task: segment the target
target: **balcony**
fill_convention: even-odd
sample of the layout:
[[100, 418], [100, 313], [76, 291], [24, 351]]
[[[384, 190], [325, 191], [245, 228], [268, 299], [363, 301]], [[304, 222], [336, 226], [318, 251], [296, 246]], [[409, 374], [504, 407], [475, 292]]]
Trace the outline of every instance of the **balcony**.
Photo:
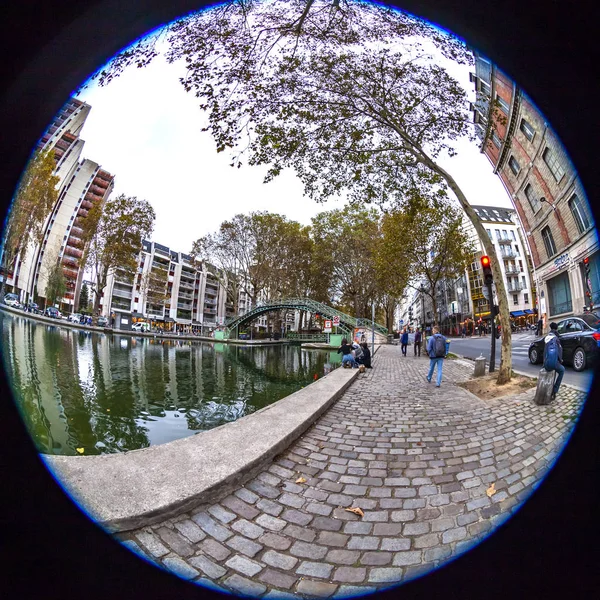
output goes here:
[[82, 258], [83, 254], [84, 253], [80, 250], [69, 245], [65, 248], [64, 254], [78, 259]]
[[76, 279], [78, 275], [78, 271], [76, 270], [72, 270], [64, 267], [63, 272], [65, 277], [71, 279]]
[[[194, 289], [193, 285], [180, 281], [179, 289], [182, 290], [188, 290], [192, 293]], [[190, 298], [191, 296], [193, 294], [190, 294]]]
[[502, 259], [505, 260], [513, 259], [517, 257], [516, 253], [510, 248], [505, 248], [501, 253]]
[[83, 248], [84, 242], [79, 238], [72, 235], [70, 235], [67, 243], [70, 247], [79, 249]]
[[218, 310], [209, 308], [204, 308], [203, 311], [206, 314], [216, 314]]
[[93, 203], [90, 201], [84, 199], [81, 203], [80, 207], [84, 208], [88, 210], [92, 208], [93, 207]]
[[180, 300], [181, 299], [192, 300], [193, 298], [193, 294], [184, 293], [180, 291], [178, 296]]
[[192, 308], [190, 303], [184, 303], [178, 302], [177, 304], [177, 308], [189, 311], [191, 311], [191, 307]]
[[[71, 229], [71, 234], [77, 235], [78, 236], [82, 236], [84, 232], [83, 233], [83, 229], [77, 226], [73, 226]], [[75, 220], [76, 224], [78, 219]]]
[[522, 283], [512, 283], [507, 285], [507, 290], [508, 292], [512, 292], [514, 293], [519, 292], [526, 288], [525, 287]]
[[132, 292], [118, 288], [113, 288], [113, 297], [117, 296], [120, 298], [131, 299], [132, 297]]
[[210, 306], [215, 306], [216, 304], [216, 300], [209, 299], [205, 299], [204, 304]]
[[512, 266], [506, 266], [505, 271], [508, 274], [517, 274], [521, 272], [519, 268]]
[[514, 240], [513, 240], [510, 238], [497, 237], [496, 240], [498, 244], [507, 245], [508, 245], [512, 244]]

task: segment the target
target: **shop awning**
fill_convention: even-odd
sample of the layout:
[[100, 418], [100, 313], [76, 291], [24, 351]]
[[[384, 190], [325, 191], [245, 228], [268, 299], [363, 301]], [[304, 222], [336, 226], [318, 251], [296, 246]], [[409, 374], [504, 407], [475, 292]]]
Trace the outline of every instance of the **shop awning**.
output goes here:
[[520, 317], [525, 316], [525, 312], [523, 311], [513, 311], [515, 312], [510, 312], [510, 316], [513, 317]]
[[525, 312], [527, 314], [537, 314], [537, 309], [533, 310], [534, 309], [526, 309]]

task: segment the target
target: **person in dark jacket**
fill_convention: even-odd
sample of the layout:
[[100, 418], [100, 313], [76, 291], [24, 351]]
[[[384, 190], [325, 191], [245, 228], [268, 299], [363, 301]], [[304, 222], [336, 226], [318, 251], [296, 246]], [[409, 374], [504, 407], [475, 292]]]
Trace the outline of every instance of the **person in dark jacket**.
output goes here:
[[336, 352], [342, 354], [342, 366], [345, 367], [347, 363], [349, 367], [358, 367], [358, 364], [356, 362], [352, 353], [352, 346], [348, 343], [348, 339], [344, 338], [340, 347]]
[[368, 344], [365, 342], [361, 344], [362, 351], [362, 355], [358, 358], [357, 362], [363, 365], [367, 368], [372, 368], [371, 361], [371, 353], [369, 349]]
[[407, 348], [409, 336], [407, 329], [405, 328], [401, 336], [401, 348], [403, 356], [407, 356]]
[[[439, 329], [436, 325], [433, 329], [433, 336], [429, 339], [427, 347], [428, 354], [430, 358], [430, 366], [427, 378], [428, 383], [430, 384], [435, 366], [437, 365], [437, 380], [436, 387], [440, 387], [442, 378], [442, 373], [443, 361], [445, 357], [445, 350], [446, 338], [439, 333]], [[436, 346], [439, 344], [444, 346], [444, 353], [440, 356], [436, 351]], [[439, 343], [437, 339], [441, 340]]]
[[419, 328], [417, 328], [415, 333], [414, 340], [414, 355], [420, 357], [421, 350], [422, 334]]
[[554, 370], [558, 375], [555, 380], [552, 395], [552, 399], [553, 401], [558, 392], [565, 372], [565, 368], [563, 364], [563, 349], [557, 331], [558, 325], [554, 322], [550, 323], [550, 330], [544, 339], [545, 345], [549, 342], [552, 336], [557, 338], [558, 355], [556, 364]]

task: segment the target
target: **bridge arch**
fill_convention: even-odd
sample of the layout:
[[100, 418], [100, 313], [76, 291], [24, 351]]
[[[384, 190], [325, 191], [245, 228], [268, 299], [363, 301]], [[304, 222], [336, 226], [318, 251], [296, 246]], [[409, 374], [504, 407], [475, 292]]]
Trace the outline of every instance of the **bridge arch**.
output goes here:
[[387, 335], [388, 331], [384, 326], [370, 321], [372, 320], [353, 317], [320, 302], [307, 298], [287, 298], [261, 303], [245, 314], [229, 319], [225, 324], [226, 337], [237, 337], [237, 333], [241, 327], [267, 313], [282, 310], [302, 310], [320, 315], [333, 321], [334, 317], [339, 317], [339, 329], [350, 336], [355, 327], [363, 327], [371, 329], [374, 325], [375, 331], [381, 334]]

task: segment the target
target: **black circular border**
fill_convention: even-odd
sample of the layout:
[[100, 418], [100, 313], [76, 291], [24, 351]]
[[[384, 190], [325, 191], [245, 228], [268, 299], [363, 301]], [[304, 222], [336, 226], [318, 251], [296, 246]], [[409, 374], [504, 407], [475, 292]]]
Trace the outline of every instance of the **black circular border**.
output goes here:
[[[568, 594], [575, 598], [597, 592], [599, 579], [597, 539], [599, 414], [597, 402], [599, 386], [597, 377], [579, 424], [554, 469], [523, 508], [494, 535], [467, 554], [438, 571], [381, 595], [411, 598], [453, 597], [520, 598]], [[209, 593], [139, 561], [86, 518], [54, 482], [37, 455], [2, 378], [1, 384], [2, 468], [4, 486], [1, 530], [3, 554], [3, 591], [11, 598], [57, 597], [72, 598], [195, 598]], [[29, 0], [4, 6], [0, 26], [0, 126], [3, 163], [0, 172], [0, 188], [4, 211], [35, 142], [72, 90], [119, 49], [147, 31], [208, 3], [185, 0], [63, 0], [56, 2]], [[566, 0], [428, 0], [407, 0], [393, 4], [437, 23], [468, 40], [524, 86], [525, 90], [546, 116], [566, 146], [584, 184], [597, 221], [598, 192], [595, 183], [598, 130], [596, 80], [598, 69], [597, 14]]]

